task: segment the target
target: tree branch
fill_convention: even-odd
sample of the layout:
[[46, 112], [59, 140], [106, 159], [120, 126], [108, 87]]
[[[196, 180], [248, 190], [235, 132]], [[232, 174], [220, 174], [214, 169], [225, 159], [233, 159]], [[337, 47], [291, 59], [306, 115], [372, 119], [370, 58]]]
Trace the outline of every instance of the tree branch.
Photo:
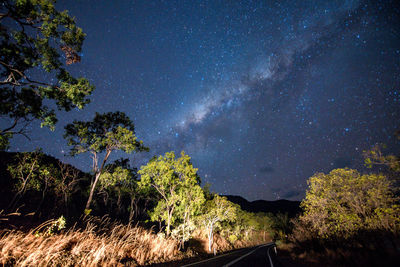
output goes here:
[[[46, 86], [52, 87], [57, 89], [61, 89], [61, 88], [55, 85], [37, 81], [33, 80], [32, 80], [25, 75], [25, 73], [2, 61], [0, 61], [0, 64], [7, 68], [8, 69], [12, 72], [14, 72], [18, 74], [30, 83], [32, 84], [36, 84]], [[13, 74], [14, 77], [13, 78], [15, 82], [13, 84], [10, 80], [9, 82], [10, 77], [9, 77], [4, 81], [0, 82], [2, 84], [11, 84], [19, 86], [19, 85], [24, 84], [29, 84], [27, 83], [19, 83]], [[40, 94], [38, 93], [37, 93], [38, 95]]]

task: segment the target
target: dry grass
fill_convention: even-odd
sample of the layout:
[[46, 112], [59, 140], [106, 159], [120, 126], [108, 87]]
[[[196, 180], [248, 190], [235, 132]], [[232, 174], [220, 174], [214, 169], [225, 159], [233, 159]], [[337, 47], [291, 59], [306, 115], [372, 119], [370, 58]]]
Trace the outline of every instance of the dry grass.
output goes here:
[[0, 239], [0, 264], [6, 265], [29, 266], [118, 266], [128, 265], [135, 266], [162, 262], [180, 259], [184, 257], [183, 253], [179, 252], [177, 248], [178, 244], [175, 240], [162, 238], [149, 231], [137, 226], [123, 225], [115, 223], [111, 223], [108, 218], [98, 219], [92, 219], [85, 222], [85, 227], [75, 227], [63, 233], [56, 234], [49, 236], [42, 235], [38, 236], [31, 232], [27, 233], [16, 231], [2, 231]]
[[[151, 231], [138, 226], [124, 225], [110, 221], [108, 217], [99, 218], [93, 217], [84, 220], [80, 226], [76, 225], [67, 231], [51, 235], [46, 234], [46, 227], [36, 227], [44, 233], [38, 234], [33, 230], [27, 232], [12, 230], [0, 230], [0, 265], [6, 266], [10, 265], [23, 266], [136, 266], [175, 261], [208, 252], [208, 244], [206, 232], [199, 229], [194, 234], [190, 249], [185, 252], [178, 251], [179, 244], [176, 240], [163, 238], [163, 235], [156, 235]], [[252, 238], [252, 241], [237, 241], [232, 244], [215, 232], [213, 248], [219, 253], [241, 247], [251, 246], [263, 242], [261, 235], [257, 238]]]

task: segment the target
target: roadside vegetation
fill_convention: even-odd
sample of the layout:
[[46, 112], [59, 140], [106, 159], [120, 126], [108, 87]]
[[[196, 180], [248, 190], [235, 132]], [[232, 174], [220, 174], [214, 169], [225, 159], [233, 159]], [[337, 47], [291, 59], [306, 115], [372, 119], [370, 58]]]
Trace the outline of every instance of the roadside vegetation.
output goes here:
[[30, 265], [39, 264], [44, 266], [63, 265], [88, 265], [93, 263], [103, 265], [112, 265], [128, 263], [134, 266], [171, 261], [192, 257], [200, 257], [229, 250], [268, 242], [272, 233], [272, 214], [245, 212], [224, 197], [209, 191], [208, 186], [200, 187], [200, 178], [190, 161], [190, 157], [183, 152], [177, 157], [171, 152], [153, 159], [138, 171], [129, 165], [128, 160], [118, 160], [105, 166], [93, 196], [90, 212], [86, 207], [87, 202], [95, 175], [87, 174], [40, 152], [15, 153], [1, 152], [2, 165], [0, 226], [0, 260], [2, 264]]
[[343, 266], [397, 266], [400, 259], [400, 229], [399, 174], [400, 158], [394, 155], [386, 155], [382, 150], [384, 145], [376, 145], [368, 151], [364, 151], [365, 165], [374, 172], [363, 174], [353, 169], [346, 168], [333, 170], [327, 174], [321, 173], [314, 174], [308, 181], [309, 186], [305, 198], [300, 205], [303, 211], [300, 215], [292, 219], [282, 226], [277, 227], [288, 234], [281, 238], [280, 248], [288, 254], [295, 261], [306, 265]]
[[0, 75], [0, 113], [2, 120], [0, 135], [0, 263], [5, 266], [76, 266], [97, 265], [102, 266], [145, 265], [219, 253], [236, 248], [254, 245], [274, 240], [293, 260], [310, 265], [324, 266], [352, 265], [388, 265], [399, 260], [400, 209], [398, 188], [400, 168], [399, 156], [382, 153], [383, 146], [377, 145], [364, 153], [366, 167], [372, 168], [370, 173], [345, 168], [313, 175], [309, 180], [305, 199], [301, 203], [302, 213], [293, 219], [286, 214], [249, 213], [224, 197], [211, 192], [208, 185], [202, 184], [198, 171], [192, 164], [190, 156], [183, 151], [177, 155], [172, 151], [154, 157], [142, 166], [132, 166], [128, 157], [112, 161], [112, 156], [152, 151], [136, 135], [134, 123], [125, 113], [119, 111], [94, 114], [91, 120], [83, 121], [76, 120], [65, 126], [64, 136], [70, 148], [70, 155], [90, 158], [92, 170], [87, 174], [40, 151], [16, 153], [5, 152], [17, 134], [29, 138], [26, 129], [30, 123], [38, 122], [53, 130], [57, 121], [55, 109], [65, 112], [85, 107], [94, 88], [85, 77], [75, 77], [66, 70], [69, 65], [78, 63], [85, 35], [68, 13], [56, 11], [53, 0], [5, 0], [0, 7], [1, 70]]

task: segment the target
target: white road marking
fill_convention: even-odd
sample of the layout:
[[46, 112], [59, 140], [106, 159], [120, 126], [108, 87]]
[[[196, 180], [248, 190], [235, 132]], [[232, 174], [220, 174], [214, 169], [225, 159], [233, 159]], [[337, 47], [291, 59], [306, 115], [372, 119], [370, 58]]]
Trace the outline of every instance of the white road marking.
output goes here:
[[[270, 255], [269, 253], [271, 248], [272, 248], [272, 246], [268, 248], [267, 253], [269, 259], [270, 265], [272, 267], [274, 266]], [[274, 248], [276, 248], [275, 245]]]
[[[224, 254], [217, 256], [201, 261], [197, 262], [182, 266], [183, 267], [185, 267], [195, 265], [206, 262], [212, 260], [225, 256], [240, 252], [240, 250], [239, 250], [232, 252], [225, 254]], [[242, 250], [246, 249], [244, 248], [242, 249], [241, 250]]]
[[[274, 242], [270, 242], [270, 243], [265, 244], [257, 247], [253, 250], [246, 254], [234, 260], [223, 266], [224, 267], [228, 267], [239, 261], [245, 257], [251, 254], [261, 247], [269, 246], [273, 244], [274, 244]], [[240, 252], [240, 251], [245, 249], [244, 247], [243, 249], [235, 251], [230, 253], [224, 254], [217, 256], [201, 261], [189, 264], [183, 266], [181, 267], [186, 267], [195, 265], [207, 262], [215, 259], [233, 254]], [[270, 260], [271, 262], [271, 259]], [[272, 264], [271, 265], [272, 267]]]
[[263, 245], [259, 246], [253, 250], [246, 254], [238, 258], [233, 261], [232, 261], [222, 267], [228, 267], [234, 264], [244, 258], [253, 253], [258, 249], [262, 247], [269, 246], [273, 244], [273, 242]]

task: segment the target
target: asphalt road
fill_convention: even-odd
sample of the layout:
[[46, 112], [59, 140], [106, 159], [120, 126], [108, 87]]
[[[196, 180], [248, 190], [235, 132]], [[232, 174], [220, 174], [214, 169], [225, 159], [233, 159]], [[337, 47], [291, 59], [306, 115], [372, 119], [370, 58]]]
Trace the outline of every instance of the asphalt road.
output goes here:
[[185, 265], [183, 266], [190, 267], [198, 267], [202, 266], [207, 267], [222, 266], [227, 267], [250, 266], [252, 267], [265, 266], [277, 267], [282, 266], [276, 262], [276, 256], [274, 248], [275, 244], [272, 242], [270, 243], [250, 248], [247, 248], [239, 250], [222, 255], [217, 256], [209, 259]]

